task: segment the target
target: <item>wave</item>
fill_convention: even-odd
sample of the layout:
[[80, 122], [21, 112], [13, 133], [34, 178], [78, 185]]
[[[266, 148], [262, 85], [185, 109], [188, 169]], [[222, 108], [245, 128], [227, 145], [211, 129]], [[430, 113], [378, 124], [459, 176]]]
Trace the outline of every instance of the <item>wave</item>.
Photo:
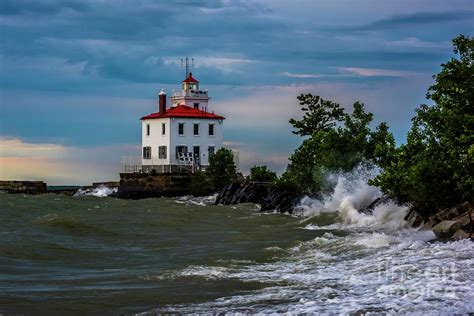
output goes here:
[[76, 196], [88, 196], [105, 197], [109, 196], [114, 193], [118, 192], [118, 188], [110, 188], [104, 185], [97, 186], [99, 187], [88, 189], [80, 189], [73, 195]]
[[[362, 227], [367, 226], [382, 227], [396, 229], [405, 227], [406, 223], [404, 219], [409, 210], [408, 206], [399, 205], [393, 201], [389, 201], [374, 208], [371, 214], [367, 214], [359, 212], [360, 209], [369, 205], [375, 200], [383, 195], [379, 188], [367, 184], [368, 180], [374, 177], [379, 172], [375, 169], [360, 167], [351, 172], [332, 175], [335, 179], [336, 184], [332, 193], [319, 199], [312, 198], [308, 196], [303, 197], [294, 212], [295, 215], [309, 218], [320, 215], [324, 213], [338, 213], [342, 224], [347, 226]], [[337, 224], [332, 226], [333, 229]]]

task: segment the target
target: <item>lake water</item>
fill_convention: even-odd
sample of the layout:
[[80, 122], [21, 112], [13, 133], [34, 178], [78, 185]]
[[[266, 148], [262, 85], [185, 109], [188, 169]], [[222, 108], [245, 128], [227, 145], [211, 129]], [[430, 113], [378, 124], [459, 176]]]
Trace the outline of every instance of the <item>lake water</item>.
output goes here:
[[408, 208], [390, 204], [376, 208], [372, 215], [359, 214], [355, 209], [381, 193], [361, 182], [344, 180], [339, 183], [334, 194], [321, 201], [305, 198], [294, 216], [258, 212], [258, 205], [212, 206], [212, 197], [202, 198], [149, 199], [136, 201], [93, 196], [74, 196], [45, 195], [39, 196], [0, 194], [0, 313], [31, 314], [108, 314], [133, 313], [154, 314], [168, 312], [191, 313], [264, 313], [391, 314], [448, 315], [474, 313], [474, 243], [469, 240], [446, 242], [435, 241], [432, 232], [406, 228], [403, 218]]

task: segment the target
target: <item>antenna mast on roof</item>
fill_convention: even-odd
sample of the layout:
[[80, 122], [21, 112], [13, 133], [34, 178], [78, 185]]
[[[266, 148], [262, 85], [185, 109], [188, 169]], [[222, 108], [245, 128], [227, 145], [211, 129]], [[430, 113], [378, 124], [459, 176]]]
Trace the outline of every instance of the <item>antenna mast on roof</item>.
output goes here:
[[194, 58], [191, 58], [191, 64], [188, 57], [186, 57], [184, 61], [182, 57], [181, 60], [181, 67], [185, 67], [186, 74], [185, 78], [187, 78], [189, 75], [191, 68], [195, 67], [194, 66]]

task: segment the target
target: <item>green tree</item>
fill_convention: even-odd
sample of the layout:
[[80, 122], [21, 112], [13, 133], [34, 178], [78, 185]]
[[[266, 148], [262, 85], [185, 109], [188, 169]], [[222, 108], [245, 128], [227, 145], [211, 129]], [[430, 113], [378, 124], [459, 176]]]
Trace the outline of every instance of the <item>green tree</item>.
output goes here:
[[230, 183], [236, 179], [236, 168], [232, 151], [225, 148], [221, 148], [209, 157], [209, 166], [206, 171], [207, 174], [213, 186], [218, 189]]
[[276, 173], [269, 169], [267, 169], [267, 166], [255, 166], [250, 169], [250, 180], [252, 181], [267, 182], [271, 182], [276, 181], [277, 177]]
[[439, 208], [448, 207], [464, 200], [473, 201], [474, 175], [474, 44], [474, 39], [461, 35], [453, 40], [455, 54], [459, 54], [459, 58], [453, 58], [442, 66], [441, 72], [434, 76], [435, 82], [428, 90], [427, 97], [435, 103], [431, 106], [423, 104], [416, 111], [416, 116], [412, 119], [413, 125], [407, 136], [407, 142], [394, 151], [390, 159], [380, 160], [379, 165], [385, 170], [370, 183], [380, 187], [387, 194], [403, 202], [411, 203], [415, 209], [425, 214], [435, 211]]
[[[388, 159], [385, 155], [393, 150], [395, 146], [392, 134], [388, 130], [386, 123], [382, 123], [373, 131], [370, 127], [374, 114], [366, 112], [362, 103], [358, 102], [354, 103], [354, 108], [351, 114], [346, 113], [338, 104], [310, 95], [297, 97], [302, 103], [309, 102], [309, 106], [302, 108], [305, 113], [303, 119], [299, 121], [293, 119], [289, 121], [297, 130], [293, 133], [308, 136], [301, 145], [292, 155], [287, 170], [279, 181], [287, 186], [296, 186], [302, 191], [307, 191], [315, 193], [332, 189], [331, 184], [326, 182], [326, 176], [328, 172], [341, 171], [349, 171], [358, 165], [364, 163], [373, 163], [379, 160], [384, 161]], [[313, 105], [317, 101], [317, 105]]]
[[290, 122], [296, 130], [292, 133], [303, 136], [308, 136], [318, 131], [326, 131], [334, 128], [337, 122], [343, 120], [344, 112], [340, 105], [331, 101], [323, 99], [319, 96], [314, 96], [311, 94], [300, 94], [297, 98], [302, 106], [302, 110], [304, 115], [302, 120], [290, 119]]

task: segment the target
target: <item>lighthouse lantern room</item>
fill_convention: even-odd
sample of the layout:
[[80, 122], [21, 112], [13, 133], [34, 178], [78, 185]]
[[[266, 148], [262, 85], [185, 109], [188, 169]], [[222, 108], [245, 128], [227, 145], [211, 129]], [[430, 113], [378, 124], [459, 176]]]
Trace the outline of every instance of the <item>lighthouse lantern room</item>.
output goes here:
[[153, 170], [159, 173], [164, 172], [175, 172], [201, 169], [205, 169], [209, 163], [209, 157], [223, 145], [223, 125], [224, 117], [209, 111], [208, 106], [209, 99], [208, 92], [200, 90], [198, 81], [189, 70], [189, 62], [186, 58], [186, 77], [182, 82], [182, 90], [173, 92], [170, 98], [171, 106], [167, 109], [167, 95], [163, 89], [158, 93], [158, 111], [141, 118], [142, 124], [142, 172], [149, 172]]

